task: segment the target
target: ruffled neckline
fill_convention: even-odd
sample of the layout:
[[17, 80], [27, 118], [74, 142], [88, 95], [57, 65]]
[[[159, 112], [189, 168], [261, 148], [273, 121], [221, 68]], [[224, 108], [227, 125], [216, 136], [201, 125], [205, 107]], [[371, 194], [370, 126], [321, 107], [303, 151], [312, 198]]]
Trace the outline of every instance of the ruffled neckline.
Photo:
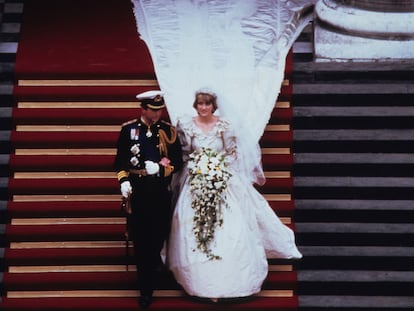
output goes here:
[[210, 136], [214, 135], [215, 136], [222, 133], [223, 132], [227, 129], [229, 128], [229, 122], [226, 120], [220, 117], [219, 118], [214, 126], [209, 131], [205, 132], [195, 123], [194, 117], [184, 117], [179, 120], [179, 124], [182, 129], [186, 132], [190, 134], [190, 136], [200, 135], [205, 136]]

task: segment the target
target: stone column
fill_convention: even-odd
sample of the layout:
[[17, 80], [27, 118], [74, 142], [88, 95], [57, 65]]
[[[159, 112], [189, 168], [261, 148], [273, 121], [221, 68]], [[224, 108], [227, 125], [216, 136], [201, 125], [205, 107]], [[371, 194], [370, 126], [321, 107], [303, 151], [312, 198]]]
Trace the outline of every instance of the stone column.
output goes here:
[[314, 45], [316, 61], [356, 61], [401, 60], [414, 59], [414, 0], [319, 0], [315, 6], [314, 31]]

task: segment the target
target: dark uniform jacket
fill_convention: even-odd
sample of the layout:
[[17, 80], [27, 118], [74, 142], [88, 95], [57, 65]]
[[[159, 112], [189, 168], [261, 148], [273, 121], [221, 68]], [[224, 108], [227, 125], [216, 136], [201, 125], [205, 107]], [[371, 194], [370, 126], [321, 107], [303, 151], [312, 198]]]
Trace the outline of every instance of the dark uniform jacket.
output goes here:
[[168, 184], [172, 173], [178, 171], [182, 165], [182, 157], [181, 146], [174, 127], [170, 124], [161, 120], [149, 127], [139, 119], [135, 119], [123, 124], [119, 137], [117, 145], [117, 153], [114, 164], [116, 170], [118, 175], [118, 179], [120, 183], [128, 179], [128, 175], [132, 172], [139, 175], [141, 174], [145, 176], [145, 161], [148, 160], [158, 163], [164, 157], [170, 158], [171, 164], [165, 167], [160, 165], [159, 177], [164, 179]]

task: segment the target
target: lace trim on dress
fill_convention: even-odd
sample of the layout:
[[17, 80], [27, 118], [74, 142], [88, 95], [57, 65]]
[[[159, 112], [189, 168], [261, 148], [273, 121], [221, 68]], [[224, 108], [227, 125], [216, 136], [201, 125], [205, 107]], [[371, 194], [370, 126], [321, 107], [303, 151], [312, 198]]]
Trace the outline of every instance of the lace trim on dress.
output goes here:
[[196, 135], [207, 136], [211, 135], [220, 136], [230, 128], [230, 123], [229, 121], [225, 119], [220, 117], [214, 127], [209, 132], [205, 132], [194, 123], [193, 117], [187, 116], [186, 117], [180, 118], [178, 122], [179, 126], [180, 126], [184, 133], [191, 137], [195, 137]]

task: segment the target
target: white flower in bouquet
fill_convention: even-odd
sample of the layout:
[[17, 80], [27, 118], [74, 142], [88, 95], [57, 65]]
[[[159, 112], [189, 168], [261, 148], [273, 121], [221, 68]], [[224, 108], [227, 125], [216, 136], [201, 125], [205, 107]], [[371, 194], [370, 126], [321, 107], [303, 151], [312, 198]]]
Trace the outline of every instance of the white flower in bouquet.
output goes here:
[[232, 177], [225, 162], [225, 154], [222, 152], [218, 152], [208, 148], [201, 148], [190, 155], [188, 166], [190, 178], [190, 186], [192, 197], [192, 207], [195, 211], [193, 229], [197, 242], [197, 247], [211, 259], [219, 259], [219, 256], [212, 254], [210, 245], [213, 240], [216, 227], [223, 224], [222, 212], [221, 211], [223, 204], [226, 206], [225, 196], [229, 178]]

